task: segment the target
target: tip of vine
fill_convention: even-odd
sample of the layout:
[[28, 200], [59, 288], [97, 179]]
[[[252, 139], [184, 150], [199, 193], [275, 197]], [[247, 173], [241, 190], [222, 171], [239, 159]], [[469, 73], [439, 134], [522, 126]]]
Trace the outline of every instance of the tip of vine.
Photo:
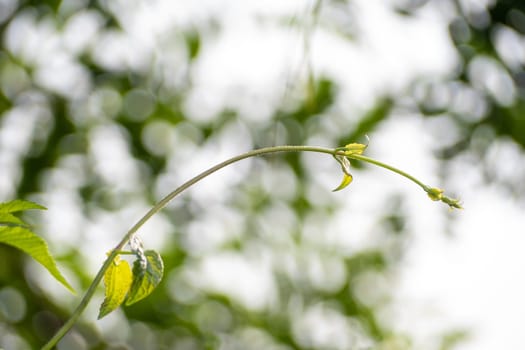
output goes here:
[[434, 201], [439, 201], [443, 202], [447, 204], [451, 210], [456, 209], [464, 209], [460, 200], [449, 197], [445, 195], [443, 190], [439, 188], [433, 188], [427, 187], [429, 188], [425, 188], [425, 190], [430, 199]]
[[460, 210], [464, 209], [460, 200], [451, 198], [444, 196], [443, 197], [441, 200], [443, 202], [449, 205], [450, 210], [456, 209], [460, 209]]

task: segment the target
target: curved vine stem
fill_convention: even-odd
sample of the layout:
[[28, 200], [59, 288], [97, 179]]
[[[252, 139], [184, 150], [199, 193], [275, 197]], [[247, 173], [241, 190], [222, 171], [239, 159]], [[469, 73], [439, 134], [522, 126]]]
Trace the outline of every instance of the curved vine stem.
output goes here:
[[[420, 186], [430, 195], [439, 189], [432, 188], [424, 184], [412, 176], [396, 168], [371, 158], [362, 155], [345, 153], [344, 148], [335, 149], [310, 146], [287, 146], [282, 146], [268, 147], [250, 151], [228, 159], [204, 171], [181, 185], [163, 198], [156, 204], [128, 231], [117, 245], [112, 250], [98, 272], [75, 310], [71, 316], [56, 333], [42, 348], [42, 350], [51, 350], [65, 335], [73, 326], [87, 306], [95, 293], [97, 287], [103, 278], [105, 273], [116, 256], [121, 253], [123, 248], [133, 236], [148, 220], [162, 209], [172, 200], [180, 194], [198, 182], [219, 170], [229, 165], [244, 159], [248, 158], [272, 153], [285, 152], [312, 152], [329, 154], [335, 156], [344, 156], [349, 158], [367, 162], [390, 170], [414, 182]], [[443, 199], [455, 201], [444, 196], [439, 199], [452, 206]], [[457, 204], [457, 201], [452, 203]]]
[[351, 154], [346, 156], [349, 158], [364, 161], [387, 169], [396, 173], [410, 180], [420, 186], [423, 190], [428, 191], [429, 187], [414, 177], [407, 173], [399, 169], [372, 158], [358, 154]]
[[189, 180], [167, 195], [151, 208], [125, 235], [110, 253], [89, 287], [79, 304], [71, 316], [56, 333], [42, 348], [42, 350], [51, 350], [65, 335], [73, 326], [89, 303], [94, 294], [106, 271], [116, 256], [124, 247], [132, 236], [153, 216], [166, 206], [172, 200], [177, 196], [201, 180], [221, 169], [229, 165], [244, 159], [271, 153], [286, 152], [311, 152], [324, 153], [334, 155], [338, 153], [338, 150], [328, 148], [307, 146], [277, 146], [253, 150], [231, 158], [220, 163], [206, 170]]

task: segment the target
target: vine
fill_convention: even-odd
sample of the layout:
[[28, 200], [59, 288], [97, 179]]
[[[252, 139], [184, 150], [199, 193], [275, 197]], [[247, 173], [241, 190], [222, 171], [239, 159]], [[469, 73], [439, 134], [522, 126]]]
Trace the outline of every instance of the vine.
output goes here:
[[[313, 146], [279, 146], [257, 149], [236, 156], [226, 160], [204, 171], [186, 182], [168, 194], [156, 204], [126, 233], [118, 244], [108, 253], [108, 257], [101, 267], [72, 315], [57, 332], [41, 349], [50, 350], [60, 341], [73, 326], [91, 300], [99, 284], [103, 279], [105, 287], [105, 298], [100, 308], [99, 319], [110, 313], [123, 304], [130, 305], [148, 296], [161, 281], [163, 272], [163, 264], [160, 255], [152, 250], [144, 250], [141, 241], [136, 235], [137, 231], [152, 217], [162, 209], [177, 196], [206, 177], [227, 166], [244, 159], [273, 153], [286, 152], [312, 152], [328, 154], [332, 155], [341, 166], [343, 174], [343, 179], [341, 183], [334, 191], [338, 191], [349, 185], [352, 181], [350, 160], [356, 160], [366, 162], [392, 171], [406, 178], [420, 186], [432, 200], [444, 202], [452, 209], [462, 209], [460, 201], [445, 195], [442, 189], [429, 186], [403, 171], [387, 164], [363, 155], [367, 145], [358, 143], [352, 143], [342, 147], [333, 149]], [[135, 259], [132, 270], [127, 261], [120, 259], [120, 255], [130, 255], [134, 255]], [[130, 246], [130, 251], [123, 250], [126, 245]]]

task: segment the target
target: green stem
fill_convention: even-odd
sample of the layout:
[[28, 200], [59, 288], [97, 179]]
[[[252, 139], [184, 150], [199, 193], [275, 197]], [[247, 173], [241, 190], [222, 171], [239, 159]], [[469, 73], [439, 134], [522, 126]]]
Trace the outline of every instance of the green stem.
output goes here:
[[244, 159], [271, 153], [286, 152], [311, 152], [324, 153], [334, 155], [342, 152], [332, 149], [320, 147], [306, 146], [275, 146], [253, 150], [231, 158], [220, 163], [204, 171], [186, 182], [163, 198], [148, 211], [126, 234], [110, 253], [89, 287], [79, 304], [71, 316], [57, 332], [42, 348], [42, 350], [51, 350], [65, 335], [73, 326], [89, 303], [95, 293], [96, 289], [113, 260], [120, 252], [134, 234], [153, 216], [166, 206], [172, 200], [177, 196], [198, 182], [217, 171], [229, 165]]
[[[459, 199], [453, 198], [443, 194], [443, 190], [433, 187], [427, 185], [420, 181], [416, 178], [405, 172], [399, 169], [371, 158], [358, 154], [354, 154], [347, 152], [344, 155], [349, 158], [363, 161], [385, 168], [394, 172], [412, 181], [421, 187], [427, 194], [431, 199], [435, 201], [439, 201], [443, 202], [448, 205], [450, 209], [463, 209], [461, 201]], [[345, 153], [344, 148], [337, 150], [342, 150], [342, 153]], [[342, 154], [338, 152], [337, 155]]]
[[363, 161], [385, 168], [394, 172], [412, 181], [424, 189], [422, 190], [428, 191], [430, 187], [409, 174], [399, 169], [372, 158], [357, 154], [347, 154], [346, 156], [349, 158]]
[[116, 252], [116, 254], [121, 255], [136, 255], [136, 253], [132, 251], [128, 251], [120, 250]]
[[[97, 287], [110, 265], [118, 254], [123, 254], [123, 248], [131, 238], [148, 220], [162, 209], [172, 200], [177, 196], [198, 182], [219, 170], [229, 165], [244, 159], [271, 153], [286, 152], [312, 152], [330, 154], [334, 156], [345, 156], [349, 158], [367, 162], [390, 170], [412, 181], [421, 187], [428, 193], [436, 189], [431, 188], [412, 176], [399, 169], [376, 160], [359, 154], [345, 153], [344, 148], [332, 149], [320, 147], [306, 146], [275, 146], [250, 151], [226, 160], [206, 170], [189, 180], [167, 195], [151, 208], [125, 235], [110, 253], [89, 287], [79, 304], [72, 315], [49, 341], [42, 348], [42, 350], [51, 350], [65, 335], [73, 326], [89, 303], [95, 293]], [[439, 199], [455, 208], [462, 208], [457, 200], [444, 196], [439, 192]]]

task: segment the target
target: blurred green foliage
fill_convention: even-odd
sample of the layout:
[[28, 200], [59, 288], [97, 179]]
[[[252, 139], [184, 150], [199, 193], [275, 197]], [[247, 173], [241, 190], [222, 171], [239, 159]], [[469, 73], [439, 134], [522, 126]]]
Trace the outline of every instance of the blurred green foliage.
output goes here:
[[[146, 64], [133, 62], [135, 51], [114, 64], [98, 57], [105, 54], [93, 41], [125, 33], [124, 15], [108, 1], [5, 1], [0, 4], [0, 127], [17, 135], [13, 144], [2, 144], [4, 181], [0, 189], [2, 198], [36, 198], [49, 207], [48, 198], [66, 186], [72, 201], [85, 222], [96, 220], [101, 212], [115, 215], [129, 204], [151, 204], [174, 186], [171, 176], [184, 167], [183, 158], [174, 155], [218, 148], [220, 138], [230, 129], [246, 131], [254, 148], [280, 143], [305, 144], [322, 129], [321, 114], [330, 112], [338, 98], [338, 86], [331, 76], [312, 77], [315, 83], [291, 103], [284, 101], [263, 121], [244, 118], [236, 109], [226, 105], [209, 119], [194, 119], [185, 107], [194, 85], [192, 68], [219, 25], [212, 19], [186, 28], [174, 26], [170, 49], [178, 65], [170, 81], [160, 71], [171, 67], [154, 55], [146, 57]], [[226, 183], [226, 196], [203, 202], [190, 194], [165, 210], [170, 234], [161, 252], [165, 263], [165, 280], [151, 296], [117, 314], [116, 324], [97, 324], [94, 318], [84, 317], [62, 344], [62, 348], [121, 349], [327, 349], [349, 348], [410, 349], [410, 339], [390, 328], [379, 312], [389, 303], [389, 288], [383, 286], [402, 258], [408, 239], [402, 200], [396, 196], [377, 217], [378, 236], [370, 249], [350, 251], [311, 238], [301, 223], [309, 220], [319, 236], [328, 235], [321, 224], [335, 213], [338, 205], [316, 200], [312, 179], [301, 155], [292, 154], [251, 162], [243, 176], [251, 181]], [[454, 2], [456, 13], [450, 24], [450, 35], [461, 59], [453, 75], [437, 80], [429, 78], [414, 81], [413, 92], [379, 98], [374, 106], [342, 132], [323, 136], [335, 146], [361, 140], [390, 118], [392, 110], [407, 98], [415, 100], [418, 110], [428, 118], [446, 118], [456, 126], [460, 136], [439, 152], [445, 162], [473, 149], [481, 159], [492, 139], [507, 137], [525, 147], [524, 63], [502, 53], [496, 40], [502, 29], [522, 40], [525, 33], [525, 6], [523, 1], [498, 1], [469, 13], [459, 0]], [[49, 339], [70, 314], [74, 304], [63, 302], [37, 280], [29, 262], [16, 250], [0, 244], [0, 345], [8, 349], [37, 348]], [[199, 266], [210, 256], [225, 254], [250, 261], [270, 257], [272, 277], [277, 286], [270, 302], [251, 306], [237, 297], [199, 283]], [[48, 83], [39, 76], [50, 62], [38, 60], [49, 52], [34, 52], [35, 40], [50, 40], [66, 33], [68, 21], [79, 14], [94, 19], [98, 33], [88, 44], [77, 44], [86, 32], [78, 33], [66, 51], [76, 73], [83, 74], [88, 84], [76, 79], [65, 88]], [[76, 279], [76, 289], [82, 292], [93, 278], [86, 268], [86, 256], [101, 256], [112, 247], [103, 245], [98, 253], [85, 251], [82, 242], [91, 239], [81, 220], [71, 234], [80, 237], [60, 248], [60, 261]], [[198, 222], [208, 223], [205, 215], [240, 215], [240, 220], [232, 219], [231, 236], [215, 245], [201, 247], [189, 233], [199, 232]], [[109, 174], [97, 168], [96, 137], [104, 141], [102, 152], [111, 155], [122, 147], [126, 159], [109, 159], [117, 164]], [[282, 174], [293, 191], [273, 192], [263, 176], [266, 171]], [[432, 1], [404, 1], [397, 10], [404, 16], [413, 16]], [[441, 349], [450, 349], [466, 336], [462, 331], [443, 336]], [[129, 168], [131, 185], [126, 187], [118, 174], [119, 166]], [[491, 87], [482, 76], [490, 69], [501, 84]], [[42, 232], [51, 244], [62, 245], [51, 232]], [[326, 6], [346, 7], [347, 1], [328, 1]], [[21, 300], [18, 312], [5, 307], [15, 300]], [[24, 37], [23, 25], [27, 25], [37, 33]], [[338, 329], [323, 329], [320, 320]], [[207, 166], [220, 160], [208, 156]], [[328, 332], [317, 336], [311, 327]], [[71, 215], [64, 206], [63, 216]], [[287, 232], [281, 236], [281, 224]], [[116, 238], [124, 232], [113, 232]]]

